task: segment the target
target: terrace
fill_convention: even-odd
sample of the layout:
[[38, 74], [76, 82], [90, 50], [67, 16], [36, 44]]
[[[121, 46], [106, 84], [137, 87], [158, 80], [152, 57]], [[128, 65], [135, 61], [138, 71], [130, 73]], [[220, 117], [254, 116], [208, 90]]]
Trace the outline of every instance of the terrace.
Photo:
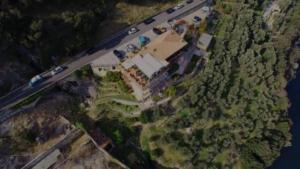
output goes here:
[[131, 67], [129, 70], [128, 68], [128, 73], [130, 77], [131, 77], [139, 84], [144, 88], [148, 83], [148, 79], [149, 80], [145, 74], [142, 73], [144, 72], [142, 72], [135, 66]]

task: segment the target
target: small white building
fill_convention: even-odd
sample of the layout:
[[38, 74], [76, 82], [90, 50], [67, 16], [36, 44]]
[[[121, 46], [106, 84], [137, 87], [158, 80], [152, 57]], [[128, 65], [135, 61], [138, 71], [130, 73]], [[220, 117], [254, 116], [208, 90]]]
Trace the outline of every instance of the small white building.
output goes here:
[[205, 51], [207, 51], [210, 45], [213, 38], [212, 35], [206, 33], [202, 33], [198, 41], [197, 46], [199, 48]]
[[116, 71], [118, 66], [120, 62], [118, 58], [117, 57], [112, 54], [114, 53], [110, 53], [100, 56], [99, 57], [99, 58], [91, 62], [91, 67], [94, 74], [101, 76], [105, 76], [107, 71]]

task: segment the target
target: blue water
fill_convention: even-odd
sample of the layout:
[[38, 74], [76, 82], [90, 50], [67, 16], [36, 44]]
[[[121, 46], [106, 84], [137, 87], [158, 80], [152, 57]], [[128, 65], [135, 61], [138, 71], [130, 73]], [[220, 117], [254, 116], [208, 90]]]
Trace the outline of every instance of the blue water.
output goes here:
[[269, 169], [300, 169], [300, 67], [297, 72], [297, 77], [288, 84], [287, 88], [288, 94], [290, 101], [292, 104], [289, 110], [289, 114], [292, 119], [293, 123], [293, 125], [291, 131], [293, 136], [292, 139], [292, 146], [283, 149], [280, 156]]

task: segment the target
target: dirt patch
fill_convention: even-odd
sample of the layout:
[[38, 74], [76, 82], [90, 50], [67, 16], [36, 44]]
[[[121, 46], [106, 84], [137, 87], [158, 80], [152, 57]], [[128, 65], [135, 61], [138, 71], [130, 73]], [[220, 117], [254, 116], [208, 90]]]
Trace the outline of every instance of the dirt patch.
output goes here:
[[124, 166], [105, 152], [97, 148], [89, 138], [85, 135], [84, 135], [76, 141], [71, 145], [72, 149], [67, 156], [65, 160], [61, 163], [58, 162], [56, 168], [65, 169], [71, 169], [69, 168], [76, 169], [88, 168], [91, 169], [124, 169]]
[[[24, 164], [37, 155], [45, 151], [57, 143], [61, 140], [74, 128], [67, 119], [60, 115], [66, 115], [70, 113], [70, 107], [69, 107], [72, 102], [72, 98], [64, 93], [56, 93], [45, 97], [39, 101], [36, 107], [1, 124], [0, 125], [0, 161], [6, 161], [0, 164], [0, 168], [14, 168], [19, 165]], [[17, 164], [15, 167], [10, 166], [13, 164]]]

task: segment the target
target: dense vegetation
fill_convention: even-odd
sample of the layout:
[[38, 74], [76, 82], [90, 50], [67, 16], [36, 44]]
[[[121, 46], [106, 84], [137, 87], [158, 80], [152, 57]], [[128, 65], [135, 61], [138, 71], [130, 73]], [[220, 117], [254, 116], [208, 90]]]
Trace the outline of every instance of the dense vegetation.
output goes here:
[[[215, 26], [215, 42], [207, 65], [195, 79], [185, 82], [189, 90], [176, 105], [177, 111], [175, 115], [162, 117], [144, 126], [141, 137], [142, 148], [151, 154], [151, 158], [168, 167], [204, 169], [261, 169], [270, 166], [283, 147], [289, 144], [291, 138], [290, 129], [291, 122], [287, 116], [287, 111], [289, 103], [284, 89], [288, 81], [294, 74], [299, 56], [299, 49], [294, 48], [294, 42], [299, 36], [300, 21], [299, 17], [300, 4], [295, 1], [279, 1], [281, 9], [280, 21], [276, 20], [273, 31], [267, 28], [262, 17], [262, 8], [267, 2], [250, 0], [237, 3], [217, 0], [215, 8], [220, 12], [220, 17]], [[142, 117], [143, 122], [147, 122], [149, 118]]]
[[[74, 1], [64, 0], [42, 1], [38, 0], [16, 0], [18, 1], [3, 0], [0, 4], [0, 50], [1, 54], [0, 59], [1, 63], [0, 66], [3, 72], [1, 79], [5, 83], [0, 83], [0, 94], [9, 91], [10, 86], [14, 86], [19, 82], [21, 78], [27, 79], [37, 73], [49, 68], [55, 64], [58, 64], [66, 58], [91, 45], [95, 40], [94, 36], [100, 24], [104, 19], [106, 15], [106, 11], [109, 7], [110, 1], [104, 0], [98, 0], [84, 1], [78, 0]], [[12, 74], [22, 74], [21, 76], [14, 79], [11, 77], [4, 78]], [[18, 71], [24, 67], [27, 70]], [[8, 66], [12, 64], [14, 66]]]

